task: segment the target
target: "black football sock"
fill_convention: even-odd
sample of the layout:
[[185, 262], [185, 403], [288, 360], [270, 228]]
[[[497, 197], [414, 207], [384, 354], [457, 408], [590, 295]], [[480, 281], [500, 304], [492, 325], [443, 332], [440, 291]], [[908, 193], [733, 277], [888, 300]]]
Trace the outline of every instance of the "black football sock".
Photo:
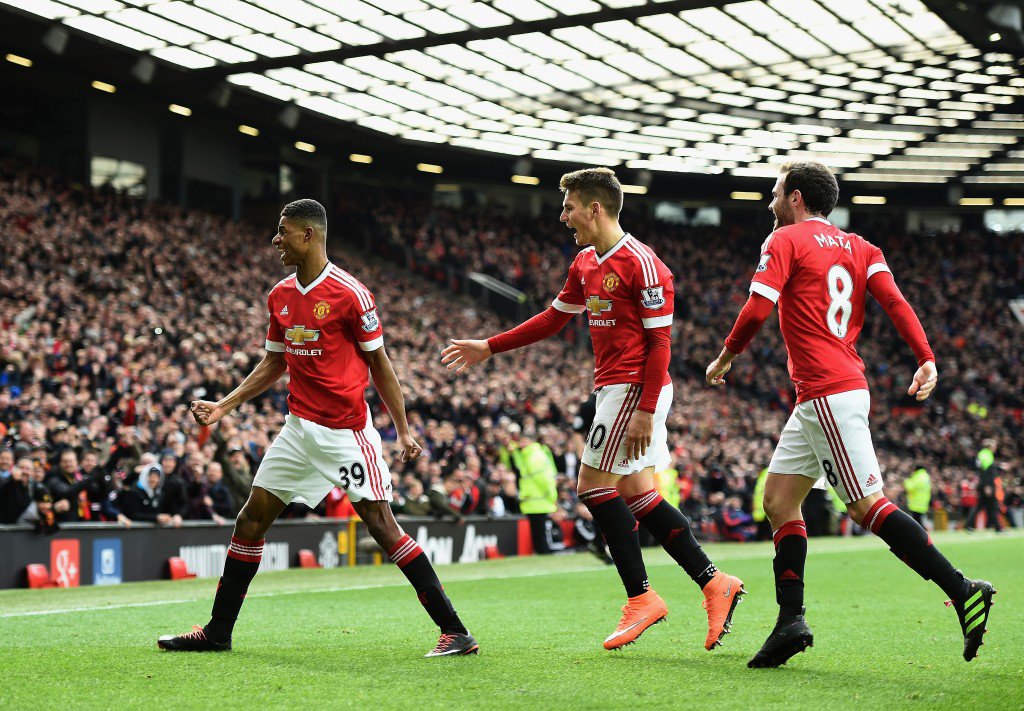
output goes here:
[[638, 525], [625, 502], [614, 487], [603, 487], [588, 490], [579, 494], [580, 501], [586, 505], [603, 535], [626, 591], [627, 596], [631, 598], [645, 593], [650, 587], [641, 551], [637, 530]]
[[250, 584], [257, 572], [263, 554], [264, 540], [249, 541], [232, 536], [225, 562], [223, 573], [218, 583], [210, 621], [204, 629], [207, 637], [213, 641], [222, 642], [230, 639], [232, 631]]
[[957, 599], [961, 593], [964, 578], [933, 544], [927, 532], [907, 514], [883, 497], [874, 503], [865, 516], [861, 525], [882, 539], [890, 547], [890, 551], [924, 579], [933, 581], [952, 599]]
[[713, 578], [717, 570], [692, 533], [689, 521], [682, 512], [665, 501], [654, 489], [627, 500], [628, 507], [637, 519], [684, 570], [699, 587], [704, 588]]
[[784, 524], [774, 532], [773, 537], [776, 553], [773, 563], [776, 587], [776, 598], [780, 608], [780, 616], [791, 616], [803, 614], [804, 586], [804, 575], [807, 550], [807, 534], [805, 521], [793, 520]]
[[413, 538], [406, 534], [388, 552], [388, 556], [401, 570], [417, 592], [419, 600], [435, 624], [446, 634], [469, 634], [459, 617], [445, 592], [427, 556]]

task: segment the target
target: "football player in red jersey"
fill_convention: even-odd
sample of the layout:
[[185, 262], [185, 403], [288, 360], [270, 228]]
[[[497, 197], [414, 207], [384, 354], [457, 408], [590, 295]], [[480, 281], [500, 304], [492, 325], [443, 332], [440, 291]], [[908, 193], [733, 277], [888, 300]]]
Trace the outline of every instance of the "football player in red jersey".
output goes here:
[[315, 507], [336, 485], [344, 490], [375, 540], [406, 575], [432, 620], [441, 628], [441, 638], [428, 656], [476, 654], [479, 646], [457, 615], [425, 553], [399, 526], [390, 510], [391, 476], [363, 394], [371, 378], [396, 427], [402, 462], [416, 459], [422, 451], [409, 430], [401, 387], [383, 345], [383, 333], [372, 295], [358, 280], [328, 260], [326, 252], [327, 218], [322, 204], [305, 198], [285, 205], [273, 241], [283, 265], [296, 267], [296, 271], [275, 285], [268, 298], [269, 324], [264, 358], [234, 391], [218, 402], [194, 401], [190, 408], [199, 425], [212, 425], [243, 403], [269, 389], [286, 371], [290, 373], [287, 421], [260, 463], [248, 501], [238, 514], [209, 623], [183, 635], [160, 637], [158, 647], [170, 651], [230, 651], [232, 631], [248, 588], [260, 565], [266, 532], [288, 504], [295, 500]]
[[814, 642], [804, 617], [803, 598], [807, 538], [800, 503], [823, 476], [846, 504], [851, 517], [887, 543], [891, 551], [924, 579], [933, 581], [950, 597], [960, 619], [967, 662], [978, 654], [995, 590], [987, 581], [965, 579], [934, 546], [926, 530], [882, 495], [883, 479], [873, 448], [868, 424], [869, 396], [863, 363], [854, 347], [863, 325], [867, 293], [877, 299], [919, 361], [908, 394], [923, 402], [938, 382], [935, 360], [920, 322], [896, 285], [881, 250], [856, 234], [845, 233], [826, 220], [838, 200], [839, 188], [833, 173], [817, 162], [785, 163], [774, 187], [770, 207], [775, 217], [775, 229], [764, 243], [749, 294], [719, 357], [706, 368], [706, 383], [721, 387], [735, 357], [744, 351], [777, 302], [780, 326], [788, 354], [790, 375], [796, 387], [797, 404], [783, 431], [767, 471], [763, 507], [774, 529], [776, 594], [780, 612], [775, 628], [748, 667], [777, 667]]
[[667, 616], [667, 605], [649, 585], [636, 528], [639, 520], [704, 591], [709, 628], [704, 647], [712, 650], [729, 630], [733, 612], [744, 591], [742, 580], [717, 570], [694, 537], [686, 517], [657, 493], [652, 473], [669, 467], [666, 420], [672, 399], [672, 381], [668, 371], [674, 298], [673, 275], [652, 250], [620, 227], [618, 219], [623, 199], [621, 184], [610, 169], [596, 167], [563, 175], [559, 185], [564, 194], [561, 222], [574, 231], [576, 245], [583, 248], [571, 264], [565, 287], [547, 310], [511, 330], [484, 340], [454, 340], [442, 351], [442, 362], [458, 374], [496, 354], [528, 345], [559, 332], [576, 314], [587, 312], [595, 359], [596, 411], [583, 453], [578, 482], [579, 499], [586, 505], [603, 534], [628, 596], [618, 627], [604, 642], [605, 649], [616, 649], [634, 642], [646, 629]]

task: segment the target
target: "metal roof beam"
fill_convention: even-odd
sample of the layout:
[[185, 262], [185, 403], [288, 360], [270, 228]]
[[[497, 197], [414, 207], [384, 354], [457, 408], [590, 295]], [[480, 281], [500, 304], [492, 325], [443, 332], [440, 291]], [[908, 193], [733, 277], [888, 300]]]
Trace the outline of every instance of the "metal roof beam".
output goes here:
[[530, 32], [548, 33], [557, 29], [591, 25], [601, 22], [619, 20], [634, 20], [642, 17], [708, 7], [721, 7], [729, 4], [728, 0], [673, 0], [669, 2], [652, 3], [626, 8], [606, 8], [596, 12], [570, 15], [559, 15], [554, 18], [534, 21], [516, 21], [509, 25], [489, 28], [479, 28], [444, 34], [430, 33], [423, 37], [406, 40], [390, 40], [375, 44], [359, 46], [348, 46], [333, 50], [301, 54], [278, 58], [264, 58], [250, 62], [217, 65], [208, 69], [187, 71], [188, 78], [195, 80], [221, 79], [231, 75], [243, 73], [262, 73], [270, 69], [285, 67], [297, 67], [314, 62], [331, 61], [340, 62], [354, 57], [375, 56], [406, 50], [422, 50], [429, 47], [450, 44], [464, 45], [473, 40], [500, 38]]

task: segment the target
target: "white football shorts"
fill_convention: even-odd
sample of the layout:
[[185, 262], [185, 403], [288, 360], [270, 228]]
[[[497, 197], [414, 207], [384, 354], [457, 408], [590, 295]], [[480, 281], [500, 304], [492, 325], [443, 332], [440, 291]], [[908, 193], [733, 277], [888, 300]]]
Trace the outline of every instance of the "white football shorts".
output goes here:
[[390, 501], [392, 488], [390, 471], [383, 455], [381, 437], [371, 424], [372, 420], [367, 407], [367, 425], [363, 430], [332, 429], [290, 414], [286, 416], [285, 424], [265, 454], [254, 479], [253, 486], [269, 491], [287, 504], [296, 501], [314, 507], [337, 485], [345, 490], [353, 502], [364, 499]]
[[799, 475], [817, 480], [816, 488], [824, 488], [825, 481], [834, 488], [841, 500], [848, 504], [880, 491], [883, 487], [881, 472], [873, 446], [868, 422], [870, 395], [867, 389], [857, 389], [813, 399], [797, 404], [782, 432], [768, 469], [769, 473]]
[[654, 414], [652, 441], [645, 455], [637, 459], [628, 459], [625, 449], [626, 433], [629, 422], [639, 403], [643, 386], [636, 384], [614, 384], [601, 387], [597, 393], [595, 417], [587, 439], [582, 458], [583, 463], [601, 471], [625, 476], [652, 466], [656, 472], [670, 467], [671, 459], [667, 443], [667, 416], [672, 404], [673, 388], [671, 382], [662, 388]]

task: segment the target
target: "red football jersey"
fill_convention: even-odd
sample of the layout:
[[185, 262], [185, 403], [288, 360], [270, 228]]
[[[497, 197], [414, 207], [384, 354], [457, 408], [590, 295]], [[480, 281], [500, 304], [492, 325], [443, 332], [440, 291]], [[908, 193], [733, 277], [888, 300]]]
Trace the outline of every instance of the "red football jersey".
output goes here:
[[[651, 249], [627, 233], [607, 252], [599, 257], [592, 246], [582, 250], [573, 261], [564, 288], [551, 305], [559, 311], [576, 314], [587, 310], [591, 337], [595, 355], [595, 387], [612, 384], [643, 383], [648, 349], [644, 330], [672, 325], [674, 301], [673, 274]], [[672, 380], [667, 372], [662, 386]]]
[[372, 295], [356, 278], [329, 262], [321, 274], [307, 286], [300, 285], [294, 273], [275, 285], [268, 297], [270, 320], [265, 347], [267, 351], [283, 352], [290, 377], [288, 402], [289, 410], [294, 415], [330, 428], [361, 430], [366, 426], [368, 409], [363, 394], [369, 382], [369, 368], [356, 349], [372, 351], [383, 346], [383, 334]]
[[750, 291], [770, 299], [778, 304], [780, 327], [787, 350], [789, 373], [796, 387], [798, 402], [831, 394], [867, 387], [863, 363], [856, 350], [856, 341], [863, 327], [868, 279], [876, 273], [890, 271], [881, 250], [858, 235], [846, 233], [822, 218], [811, 218], [806, 221], [780, 228], [771, 234], [762, 246], [760, 261], [753, 278]]

